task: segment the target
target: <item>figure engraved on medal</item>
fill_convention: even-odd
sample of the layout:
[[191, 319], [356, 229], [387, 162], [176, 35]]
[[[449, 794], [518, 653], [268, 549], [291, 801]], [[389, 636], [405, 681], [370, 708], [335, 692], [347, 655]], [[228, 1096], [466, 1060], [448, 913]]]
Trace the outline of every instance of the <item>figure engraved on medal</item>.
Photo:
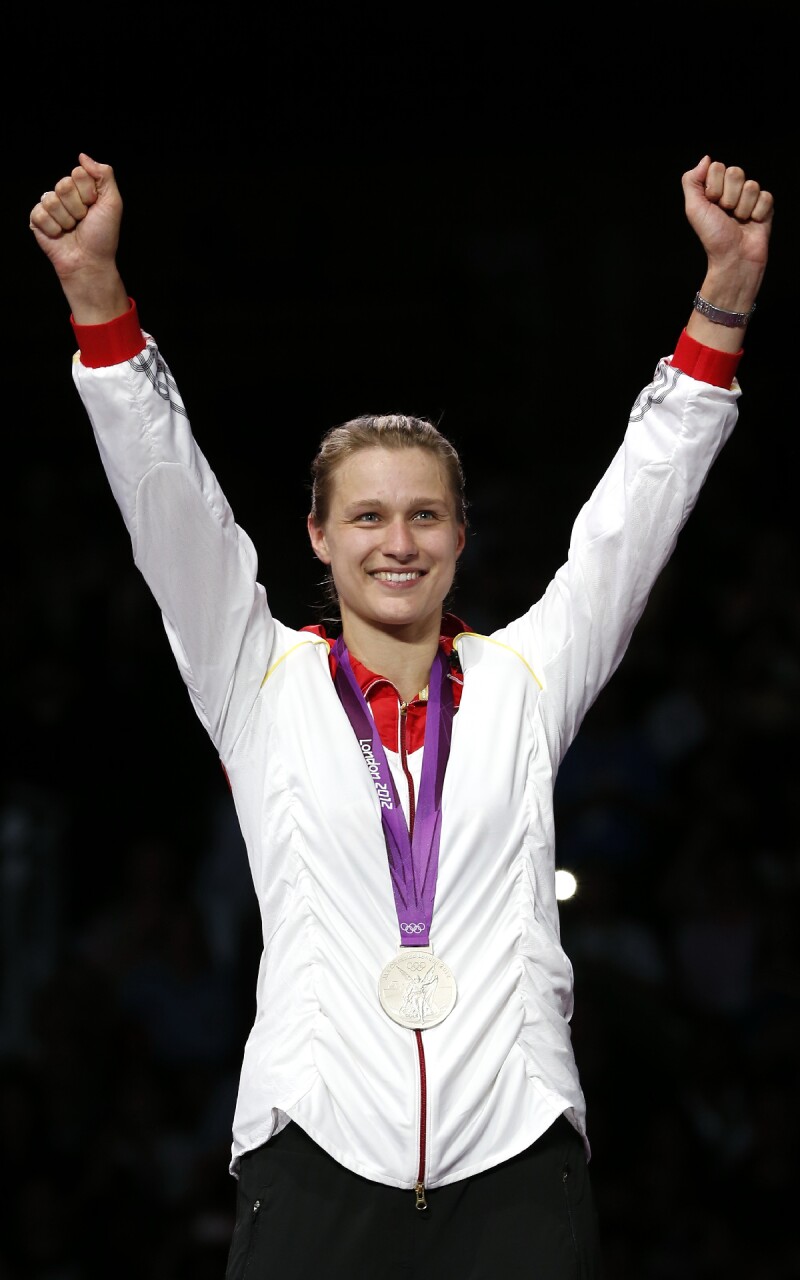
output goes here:
[[426, 947], [403, 947], [382, 971], [379, 981], [379, 994], [382, 1007], [391, 1018], [400, 1025], [415, 1029], [422, 1029], [436, 1025], [446, 1018], [455, 1004], [457, 995], [455, 979], [449, 967]]

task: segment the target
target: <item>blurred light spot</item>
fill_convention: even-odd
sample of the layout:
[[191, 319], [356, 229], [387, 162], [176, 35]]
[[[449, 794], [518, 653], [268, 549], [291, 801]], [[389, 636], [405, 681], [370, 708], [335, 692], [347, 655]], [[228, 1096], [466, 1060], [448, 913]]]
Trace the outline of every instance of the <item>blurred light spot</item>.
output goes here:
[[565, 900], [571, 898], [575, 893], [577, 889], [577, 882], [575, 877], [571, 872], [561, 869], [556, 871], [555, 876], [556, 896], [558, 900]]

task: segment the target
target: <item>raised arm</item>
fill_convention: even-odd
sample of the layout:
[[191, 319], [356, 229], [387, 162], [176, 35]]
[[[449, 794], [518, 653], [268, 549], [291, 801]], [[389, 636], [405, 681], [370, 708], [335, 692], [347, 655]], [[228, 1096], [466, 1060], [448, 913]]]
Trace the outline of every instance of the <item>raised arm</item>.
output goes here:
[[[706, 157], [681, 176], [686, 216], [707, 256], [706, 274], [698, 291], [702, 311], [695, 306], [671, 354], [658, 362], [654, 378], [635, 401], [625, 435], [610, 464], [579, 513], [572, 530], [568, 558], [553, 578], [542, 600], [505, 630], [504, 639], [524, 655], [546, 689], [545, 709], [556, 761], [567, 747], [586, 712], [623, 657], [655, 581], [669, 559], [714, 462], [735, 427], [741, 388], [736, 377], [746, 325], [764, 277], [773, 217], [773, 196], [738, 168]], [[608, 371], [594, 377], [589, 366], [582, 385], [563, 407], [568, 430], [571, 416], [597, 423], [603, 420]]]
[[78, 166], [56, 183], [54, 189], [44, 193], [30, 213], [30, 226], [40, 247], [49, 259], [58, 277], [76, 323], [80, 325], [102, 324], [115, 318], [129, 309], [128, 297], [116, 264], [123, 205], [112, 167], [95, 161], [85, 153], [80, 153]]
[[743, 323], [732, 321], [729, 317], [747, 317], [754, 306], [766, 268], [774, 205], [772, 193], [762, 189], [757, 181], [746, 178], [742, 168], [711, 160], [707, 154], [695, 168], [684, 173], [682, 179], [686, 216], [707, 254], [707, 272], [699, 291], [700, 298], [714, 309], [706, 314], [694, 308], [687, 325], [688, 335], [701, 344], [735, 354], [742, 347]]
[[256, 550], [235, 519], [215, 475], [193, 435], [183, 399], [153, 337], [143, 331], [116, 264], [123, 202], [112, 168], [80, 152], [78, 165], [44, 194], [29, 215], [36, 242], [52, 264], [68, 302], [80, 353], [72, 362], [72, 377], [92, 426], [103, 467], [129, 533], [134, 559], [160, 608], [171, 647], [197, 713], [224, 760], [254, 704], [275, 643], [276, 628], [257, 578]]

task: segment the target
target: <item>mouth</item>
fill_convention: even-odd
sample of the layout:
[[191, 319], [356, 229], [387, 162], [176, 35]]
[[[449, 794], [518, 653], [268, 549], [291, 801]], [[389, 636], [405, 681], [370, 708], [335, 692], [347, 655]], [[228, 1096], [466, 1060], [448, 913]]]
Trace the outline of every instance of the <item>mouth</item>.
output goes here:
[[375, 571], [370, 575], [376, 580], [392, 584], [403, 584], [418, 580], [424, 576], [422, 570], [400, 571], [390, 571]]

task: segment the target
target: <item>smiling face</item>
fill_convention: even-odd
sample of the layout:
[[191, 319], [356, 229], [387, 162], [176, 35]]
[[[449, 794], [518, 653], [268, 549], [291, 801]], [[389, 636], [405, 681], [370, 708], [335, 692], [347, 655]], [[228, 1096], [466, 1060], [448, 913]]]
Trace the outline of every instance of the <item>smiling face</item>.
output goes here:
[[464, 524], [457, 519], [455, 502], [437, 456], [424, 447], [390, 448], [375, 446], [360, 449], [337, 465], [327, 517], [320, 525], [309, 515], [308, 528], [314, 552], [331, 570], [339, 601], [345, 636], [352, 637], [367, 630], [396, 631], [408, 639], [439, 633], [443, 603], [451, 587], [465, 539]]

